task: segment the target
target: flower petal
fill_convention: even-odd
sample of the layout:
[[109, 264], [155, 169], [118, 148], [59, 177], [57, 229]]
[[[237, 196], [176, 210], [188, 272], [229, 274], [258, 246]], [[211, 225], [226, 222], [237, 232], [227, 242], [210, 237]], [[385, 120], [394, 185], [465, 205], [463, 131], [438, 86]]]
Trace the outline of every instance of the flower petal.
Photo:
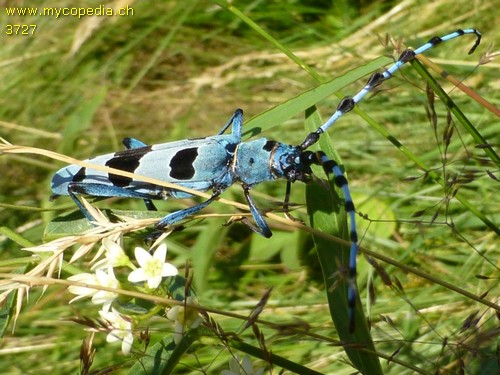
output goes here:
[[123, 336], [122, 346], [122, 350], [123, 354], [127, 355], [130, 353], [131, 347], [133, 343], [133, 335], [131, 334], [129, 334], [124, 337]]
[[177, 268], [173, 265], [169, 263], [164, 263], [161, 275], [163, 277], [176, 276], [179, 272]]
[[133, 282], [138, 282], [145, 281], [147, 278], [143, 268], [138, 268], [140, 269], [133, 270], [128, 276], [128, 281]]
[[149, 276], [147, 280], [148, 287], [151, 289], [156, 289], [160, 284], [162, 280], [162, 278], [159, 274], [158, 276]]
[[167, 251], [167, 247], [165, 243], [163, 243], [159, 245], [159, 246], [156, 250], [153, 255], [154, 258], [161, 261], [163, 263], [165, 262]]
[[134, 255], [135, 253], [135, 257], [140, 266], [143, 267], [152, 259], [152, 255], [147, 251], [144, 249], [140, 247], [136, 247], [135, 250]]
[[113, 241], [108, 238], [103, 238], [102, 243], [104, 247], [109, 253], [114, 254], [121, 254], [123, 251], [120, 245]]
[[167, 313], [167, 319], [176, 321], [181, 308], [180, 306], [173, 306]]
[[120, 337], [113, 331], [109, 333], [106, 338], [106, 342], [110, 343], [115, 342], [121, 339], [120, 338]]

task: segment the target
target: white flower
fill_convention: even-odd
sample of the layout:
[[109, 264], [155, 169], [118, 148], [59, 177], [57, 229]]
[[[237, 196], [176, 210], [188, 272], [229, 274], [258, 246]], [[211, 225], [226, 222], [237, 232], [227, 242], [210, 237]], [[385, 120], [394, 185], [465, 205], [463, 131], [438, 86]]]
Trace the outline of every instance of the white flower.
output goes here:
[[263, 368], [257, 369], [255, 372], [252, 362], [248, 356], [245, 356], [241, 361], [238, 355], [237, 355], [229, 360], [229, 366], [230, 370], [223, 370], [220, 375], [259, 375], [263, 374], [264, 370]]
[[[174, 326], [174, 342], [177, 346], [182, 339], [186, 330], [198, 327], [201, 324], [202, 320], [201, 316], [199, 316], [198, 309], [191, 307], [183, 305], [179, 305], [171, 308], [167, 313], [167, 318], [175, 321]], [[193, 297], [188, 297], [185, 302], [188, 304], [194, 304], [195, 302]]]
[[166, 244], [162, 243], [152, 255], [147, 251], [139, 247], [136, 247], [135, 252], [135, 256], [141, 268], [135, 270], [130, 273], [127, 279], [132, 282], [136, 282], [147, 281], [148, 287], [155, 290], [160, 284], [163, 277], [174, 276], [178, 274], [178, 270], [174, 265], [165, 262], [167, 250]]
[[[101, 286], [113, 289], [119, 289], [120, 287], [119, 281], [116, 278], [113, 271], [113, 268], [109, 267], [107, 273], [102, 270], [96, 270], [96, 275], [99, 287]], [[118, 297], [118, 293], [103, 290], [99, 290], [92, 298], [92, 303], [97, 304], [103, 304], [103, 311], [109, 311], [112, 301]]]
[[111, 267], [130, 266], [131, 262], [129, 258], [124, 251], [120, 245], [108, 238], [104, 238], [102, 241], [102, 246], [106, 252], [106, 257], [95, 263], [92, 269], [97, 269]]
[[[90, 288], [74, 285], [68, 286], [68, 291], [73, 294], [78, 295], [69, 302], [70, 303], [86, 297], [90, 297], [97, 293], [97, 289]], [[82, 274], [77, 274], [69, 277], [68, 280], [86, 284], [91, 285], [96, 285], [98, 284], [96, 275], [88, 273], [80, 273]]]
[[[108, 268], [108, 272], [101, 270], [97, 270], [95, 274], [84, 273], [75, 275], [68, 278], [69, 280], [88, 284], [91, 287], [71, 286], [68, 289], [69, 292], [78, 296], [74, 298], [69, 302], [71, 303], [82, 298], [88, 297], [92, 297], [92, 303], [97, 304], [102, 304], [104, 312], [109, 310], [114, 299], [118, 297], [118, 293], [98, 289], [100, 286], [113, 289], [119, 289], [120, 285], [115, 276], [112, 268]], [[96, 286], [96, 288], [92, 288], [92, 286]]]
[[130, 352], [133, 341], [132, 324], [131, 320], [124, 319], [113, 307], [112, 311], [100, 311], [99, 313], [103, 319], [107, 321], [113, 328], [107, 336], [106, 341], [110, 343], [115, 342], [121, 340], [122, 344], [121, 350], [127, 356]]

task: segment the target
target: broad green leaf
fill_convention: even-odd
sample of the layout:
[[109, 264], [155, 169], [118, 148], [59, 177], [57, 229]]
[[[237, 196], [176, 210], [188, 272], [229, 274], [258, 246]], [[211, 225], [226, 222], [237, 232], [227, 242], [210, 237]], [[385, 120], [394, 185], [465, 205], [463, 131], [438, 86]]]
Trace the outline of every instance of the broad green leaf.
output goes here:
[[[92, 224], [83, 216], [81, 212], [77, 210], [65, 215], [61, 215], [55, 218], [46, 226], [44, 234], [44, 240], [47, 241], [65, 236], [82, 234], [81, 233], [92, 228]], [[112, 210], [106, 209], [100, 210], [108, 217], [127, 217], [140, 220], [141, 219], [160, 218], [168, 214], [167, 212], [155, 211]]]
[[[383, 200], [376, 197], [353, 193], [353, 199], [356, 205], [356, 211], [361, 212], [369, 218], [376, 221], [371, 222], [367, 220], [358, 220], [357, 223], [358, 233], [361, 238], [367, 230], [370, 238], [374, 238], [389, 239], [397, 229], [396, 216], [390, 205]], [[383, 221], [377, 222], [378, 219], [383, 219]]]
[[268, 260], [277, 254], [285, 247], [289, 244], [290, 240], [289, 234], [277, 231], [275, 231], [271, 238], [265, 238], [261, 236], [252, 236], [251, 244], [250, 249], [250, 260], [253, 262], [266, 261]]
[[195, 245], [191, 249], [192, 259], [192, 263], [194, 271], [193, 280], [196, 291], [200, 294], [206, 289], [209, 271], [212, 264], [215, 253], [223, 240], [227, 231], [227, 226], [223, 226], [224, 221], [222, 219], [212, 218], [206, 221], [206, 225], [204, 225], [200, 234], [197, 238]]
[[291, 236], [293, 238], [290, 238], [290, 234], [288, 234], [288, 244], [282, 249], [281, 254], [281, 259], [285, 266], [290, 270], [294, 270], [298, 269], [301, 265], [300, 256], [300, 250], [302, 242], [301, 236], [304, 234], [300, 232], [302, 231], [295, 230]]
[[48, 241], [59, 238], [64, 236], [77, 235], [82, 233], [86, 230], [91, 229], [92, 227], [91, 223], [82, 215], [80, 211], [73, 211], [71, 213], [59, 216], [55, 218], [46, 226], [43, 237], [44, 241]]

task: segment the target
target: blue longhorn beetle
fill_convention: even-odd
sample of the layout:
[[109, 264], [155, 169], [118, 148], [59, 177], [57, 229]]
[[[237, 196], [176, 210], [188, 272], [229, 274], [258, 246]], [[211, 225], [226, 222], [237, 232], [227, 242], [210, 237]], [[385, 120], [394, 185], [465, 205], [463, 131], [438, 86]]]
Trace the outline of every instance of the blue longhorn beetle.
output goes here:
[[[122, 141], [127, 149], [86, 160], [90, 164], [105, 166], [150, 177], [199, 191], [213, 190], [211, 197], [200, 204], [168, 214], [155, 225], [156, 230], [162, 230], [203, 209], [215, 200], [225, 190], [236, 182], [240, 182], [256, 226], [247, 220], [243, 220], [252, 230], [267, 238], [271, 237], [272, 233], [266, 221], [256, 206], [249, 192], [253, 186], [262, 182], [280, 179], [287, 179], [287, 190], [285, 198], [285, 208], [288, 204], [291, 183], [297, 181], [308, 182], [312, 176], [311, 165], [321, 165], [327, 174], [334, 173], [335, 184], [343, 191], [346, 211], [350, 221], [350, 246], [348, 297], [350, 328], [354, 330], [354, 309], [357, 295], [356, 272], [356, 258], [358, 250], [358, 243], [355, 220], [355, 209], [346, 179], [341, 169], [334, 160], [330, 160], [323, 151], [313, 152], [306, 150], [318, 141], [320, 136], [343, 115], [352, 110], [363, 97], [391, 76], [405, 64], [421, 54], [439, 44], [466, 34], [475, 34], [477, 39], [468, 54], [472, 54], [481, 41], [481, 33], [473, 28], [454, 31], [442, 37], [434, 37], [416, 50], [406, 49], [393, 65], [385, 71], [372, 74], [365, 86], [354, 96], [343, 98], [332, 116], [318, 129], [310, 133], [300, 145], [293, 146], [263, 138], [242, 142], [243, 111], [238, 108], [229, 120], [216, 135], [205, 138], [183, 140], [155, 145], [148, 145], [134, 138], [126, 138]], [[70, 165], [61, 169], [54, 175], [51, 185], [54, 199], [60, 195], [69, 195], [89, 221], [94, 221], [93, 217], [76, 196], [83, 194], [98, 197], [118, 197], [143, 198], [148, 210], [156, 210], [152, 199], [183, 198], [193, 197], [188, 193], [155, 185], [138, 180], [75, 165]], [[224, 133], [231, 125], [231, 134]]]

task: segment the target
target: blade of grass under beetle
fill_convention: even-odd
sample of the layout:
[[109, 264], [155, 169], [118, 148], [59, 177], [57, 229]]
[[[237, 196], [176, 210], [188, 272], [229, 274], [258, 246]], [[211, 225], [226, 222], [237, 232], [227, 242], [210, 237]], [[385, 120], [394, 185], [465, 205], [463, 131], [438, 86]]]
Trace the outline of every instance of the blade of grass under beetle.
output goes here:
[[[380, 363], [376, 354], [372, 338], [358, 296], [355, 312], [355, 331], [350, 334], [349, 327], [347, 292], [347, 281], [339, 275], [344, 273], [341, 269], [348, 269], [350, 247], [336, 244], [318, 236], [313, 236], [325, 283], [330, 314], [341, 341], [345, 343], [344, 350], [356, 368], [363, 374], [382, 374]], [[332, 181], [328, 190], [316, 183], [309, 183], [306, 189], [307, 208], [310, 219], [310, 225], [314, 228], [349, 241], [349, 233], [347, 225], [347, 216]], [[306, 130], [313, 131], [322, 124], [320, 117], [314, 106], [306, 111]], [[340, 165], [340, 161], [327, 136], [322, 136], [320, 140], [320, 147], [330, 158], [334, 158]]]
[[255, 136], [266, 130], [270, 129], [277, 126], [282, 126], [285, 121], [293, 117], [322, 100], [332, 95], [348, 85], [375, 71], [390, 61], [387, 57], [380, 57], [368, 63], [355, 68], [339, 77], [334, 78], [328, 81], [302, 93], [250, 119], [245, 125], [244, 138]]

